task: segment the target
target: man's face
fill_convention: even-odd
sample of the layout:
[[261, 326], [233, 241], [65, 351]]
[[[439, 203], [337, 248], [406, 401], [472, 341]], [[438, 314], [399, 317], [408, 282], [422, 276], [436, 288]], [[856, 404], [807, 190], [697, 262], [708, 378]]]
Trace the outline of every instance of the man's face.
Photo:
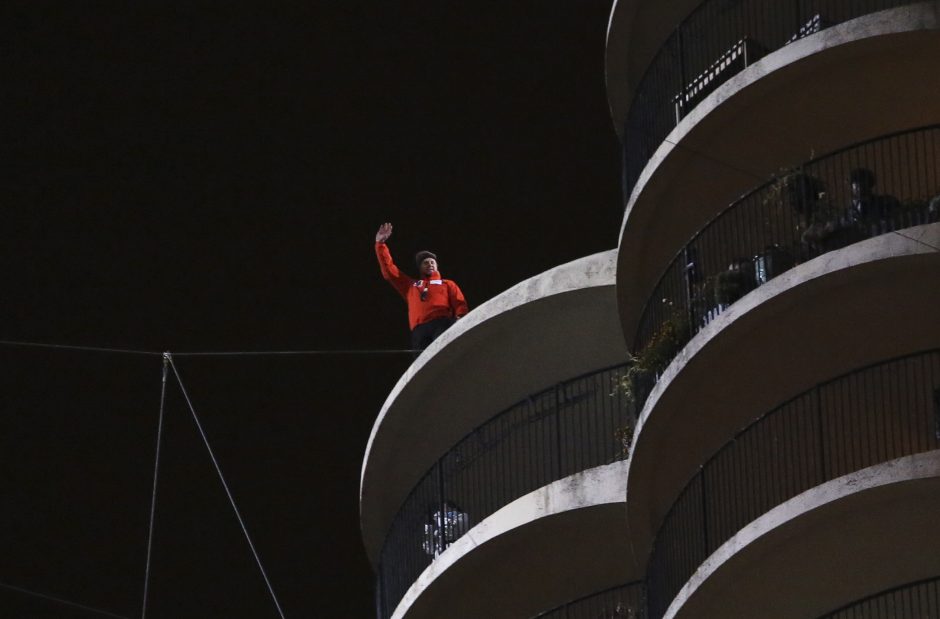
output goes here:
[[425, 277], [430, 277], [431, 273], [438, 270], [438, 267], [436, 259], [430, 257], [426, 257], [421, 263], [420, 268], [421, 275]]
[[852, 197], [856, 199], [870, 196], [872, 192], [871, 186], [865, 183], [857, 181], [851, 182], [851, 189]]

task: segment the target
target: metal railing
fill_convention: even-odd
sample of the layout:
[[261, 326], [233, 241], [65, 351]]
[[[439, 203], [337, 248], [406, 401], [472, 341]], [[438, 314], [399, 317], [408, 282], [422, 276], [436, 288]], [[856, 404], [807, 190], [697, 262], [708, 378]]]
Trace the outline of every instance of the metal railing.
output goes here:
[[852, 603], [833, 612], [822, 616], [818, 619], [919, 619], [940, 617], [940, 578], [932, 578], [891, 589]]
[[755, 420], [704, 463], [673, 504], [657, 534], [647, 568], [647, 587], [650, 618], [662, 617], [674, 597], [708, 556], [754, 519], [804, 491], [844, 475], [892, 459], [940, 448], [940, 348], [868, 366], [822, 383]]
[[666, 269], [645, 305], [633, 344], [634, 353], [651, 375], [637, 395], [640, 407], [655, 375], [661, 372], [691, 338], [738, 298], [803, 261], [867, 238], [940, 219], [940, 124], [873, 139], [803, 163], [741, 197], [699, 231], [678, 253]]
[[644, 584], [640, 582], [633, 582], [591, 594], [537, 615], [532, 619], [646, 619], [646, 608]]
[[377, 577], [377, 615], [383, 619], [389, 617], [409, 587], [436, 557], [477, 523], [517, 498], [555, 481], [584, 470], [626, 458], [636, 418], [634, 409], [621, 387], [626, 365], [619, 365], [572, 379], [528, 397], [475, 429], [440, 458], [422, 478], [404, 501], [390, 527], [381, 552]]
[[739, 72], [762, 57], [799, 39], [845, 21], [881, 10], [911, 4], [910, 0], [706, 0], [679, 24], [663, 44], [639, 81], [624, 122], [623, 145], [623, 169], [624, 199], [629, 198], [641, 173], [655, 151], [683, 117], [708, 95]]

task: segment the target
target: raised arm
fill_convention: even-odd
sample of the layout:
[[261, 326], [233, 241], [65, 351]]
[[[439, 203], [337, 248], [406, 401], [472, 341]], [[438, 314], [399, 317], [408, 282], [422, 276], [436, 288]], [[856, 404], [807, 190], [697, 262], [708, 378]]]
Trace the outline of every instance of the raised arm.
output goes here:
[[393, 227], [391, 223], [386, 222], [380, 226], [375, 236], [375, 250], [382, 276], [397, 290], [402, 297], [407, 299], [407, 292], [412, 284], [412, 279], [400, 271], [393, 261], [388, 248], [386, 242], [391, 236]]

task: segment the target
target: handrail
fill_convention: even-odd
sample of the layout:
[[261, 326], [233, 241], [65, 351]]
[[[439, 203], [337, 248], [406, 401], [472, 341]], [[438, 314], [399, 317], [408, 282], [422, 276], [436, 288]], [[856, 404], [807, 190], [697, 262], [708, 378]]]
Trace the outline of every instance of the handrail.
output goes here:
[[635, 581], [616, 586], [581, 597], [534, 616], [533, 619], [646, 619], [645, 587], [643, 581]]
[[836, 610], [819, 617], [819, 619], [853, 619], [859, 617], [870, 619], [917, 619], [940, 616], [940, 576], [902, 585], [886, 590], [851, 603]]
[[625, 199], [629, 198], [642, 172], [655, 151], [683, 117], [707, 96], [738, 73], [764, 56], [800, 39], [849, 20], [881, 10], [911, 4], [910, 0], [794, 0], [769, 3], [763, 0], [705, 0], [692, 13], [679, 23], [660, 48], [640, 79], [623, 123], [623, 178]]
[[377, 573], [377, 612], [381, 619], [389, 617], [410, 586], [432, 561], [477, 523], [517, 498], [557, 480], [587, 469], [625, 459], [636, 418], [634, 406], [621, 389], [626, 363], [585, 374], [557, 384], [524, 399], [477, 427], [446, 452], [423, 476], [405, 499], [392, 521], [381, 551]]
[[[633, 343], [633, 352], [649, 376], [639, 376], [637, 388], [638, 406], [642, 406], [653, 382], [687, 342], [740, 297], [798, 264], [858, 241], [916, 225], [940, 220], [940, 125], [932, 125], [877, 137], [804, 162], [742, 195], [699, 230], [677, 253], [663, 273], [644, 306]], [[852, 190], [852, 179], [869, 184], [865, 199], [857, 197], [861, 189]]]
[[806, 490], [855, 471], [896, 458], [940, 448], [940, 349], [931, 349], [866, 366], [817, 385], [755, 419], [712, 455], [689, 481], [667, 513], [657, 533], [646, 571], [650, 618], [662, 617], [674, 597], [708, 556], [755, 518]]

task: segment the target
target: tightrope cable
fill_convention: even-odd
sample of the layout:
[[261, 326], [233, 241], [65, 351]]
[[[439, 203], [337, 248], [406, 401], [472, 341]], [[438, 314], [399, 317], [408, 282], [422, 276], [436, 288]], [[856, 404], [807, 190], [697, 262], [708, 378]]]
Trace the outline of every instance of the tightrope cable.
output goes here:
[[[193, 357], [198, 356], [275, 356], [279, 355], [312, 356], [345, 355], [353, 356], [358, 355], [411, 354], [422, 352], [414, 349], [310, 349], [306, 350], [258, 351], [207, 351], [177, 352], [171, 353], [175, 356]], [[48, 343], [0, 340], [2, 346], [39, 348], [44, 349], [57, 349], [94, 352], [143, 355], [148, 356], [162, 356], [166, 353], [153, 351], [88, 346]]]
[[50, 595], [30, 590], [20, 587], [4, 583], [0, 583], [0, 588], [2, 588], [20, 593], [25, 595], [42, 599], [63, 605], [81, 609], [90, 612], [117, 619], [130, 619], [126, 616], [117, 614], [101, 609], [74, 602]]
[[280, 617], [286, 619], [275, 593], [250, 536], [246, 526], [208, 440], [204, 430], [180, 376], [170, 353], [165, 353], [165, 357], [173, 371], [185, 400], [208, 452], [211, 460], [243, 532], [260, 571]]
[[223, 351], [173, 352], [173, 357], [218, 356], [265, 356], [288, 355], [366, 355], [393, 354], [411, 354], [421, 352], [420, 350], [406, 349], [351, 349], [347, 350], [304, 350], [282, 351]]
[[28, 347], [50, 349], [60, 349], [93, 352], [97, 352], [140, 355], [155, 356], [161, 355], [162, 353], [153, 351], [100, 347], [75, 345], [55, 344], [32, 342], [14, 341], [0, 340], [0, 345], [19, 347]]
[[158, 476], [162, 438], [165, 398], [169, 359], [169, 354], [165, 353], [163, 359], [161, 389], [157, 431], [153, 480], [148, 533], [144, 585], [141, 613], [141, 619], [145, 619], [148, 599], [150, 571], [151, 563], [157, 493]]

